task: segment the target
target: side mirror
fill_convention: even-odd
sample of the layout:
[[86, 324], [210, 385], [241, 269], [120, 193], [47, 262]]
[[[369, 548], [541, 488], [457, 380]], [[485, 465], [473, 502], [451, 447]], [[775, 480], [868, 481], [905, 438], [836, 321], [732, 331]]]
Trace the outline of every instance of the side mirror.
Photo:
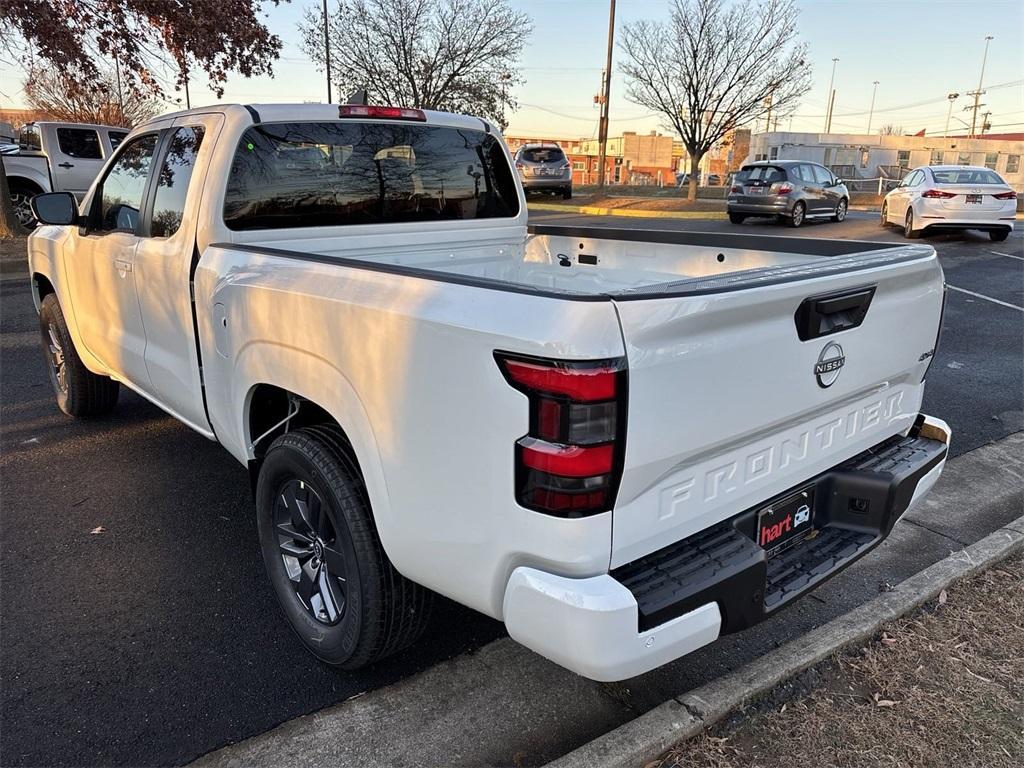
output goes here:
[[35, 195], [31, 201], [31, 209], [37, 220], [43, 224], [60, 225], [71, 225], [77, 223], [79, 219], [78, 206], [76, 199], [71, 193], [63, 192], [52, 192]]
[[844, 180], [840, 178], [836, 178], [835, 180], [834, 178], [833, 186], [838, 186], [844, 184]]

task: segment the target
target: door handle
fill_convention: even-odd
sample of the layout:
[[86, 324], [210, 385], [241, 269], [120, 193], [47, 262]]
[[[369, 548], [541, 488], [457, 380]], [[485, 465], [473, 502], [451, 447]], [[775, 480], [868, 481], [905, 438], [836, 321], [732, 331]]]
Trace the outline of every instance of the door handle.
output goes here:
[[58, 167], [65, 168], [71, 168], [75, 165], [67, 162], [65, 162], [60, 164], [59, 163]]
[[120, 259], [115, 259], [115, 265], [120, 277], [125, 278], [128, 273], [132, 272], [132, 264], [128, 261]]

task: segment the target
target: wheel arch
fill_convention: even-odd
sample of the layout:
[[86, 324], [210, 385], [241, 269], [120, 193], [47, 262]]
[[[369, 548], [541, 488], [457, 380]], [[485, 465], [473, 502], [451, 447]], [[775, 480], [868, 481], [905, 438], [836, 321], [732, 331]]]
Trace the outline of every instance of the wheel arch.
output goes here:
[[36, 271], [32, 273], [31, 282], [33, 301], [38, 313], [40, 309], [42, 300], [48, 295], [57, 293], [55, 288], [49, 277], [41, 272]]
[[8, 185], [12, 190], [17, 187], [27, 188], [35, 194], [40, 194], [46, 192], [45, 185], [33, 178], [18, 174], [13, 175], [8, 175]]

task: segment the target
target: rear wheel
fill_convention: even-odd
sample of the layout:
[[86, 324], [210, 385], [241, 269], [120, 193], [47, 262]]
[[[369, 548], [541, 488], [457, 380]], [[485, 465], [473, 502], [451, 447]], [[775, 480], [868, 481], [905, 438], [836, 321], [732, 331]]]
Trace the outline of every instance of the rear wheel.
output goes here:
[[887, 202], [883, 202], [880, 213], [880, 225], [884, 228], [888, 226], [888, 215]]
[[795, 228], [799, 227], [804, 223], [805, 215], [805, 204], [801, 201], [797, 201], [794, 206], [792, 213], [788, 221], [789, 225]]
[[49, 294], [42, 299], [39, 317], [42, 347], [46, 358], [48, 370], [59, 408], [66, 414], [76, 417], [91, 417], [106, 414], [115, 407], [119, 393], [119, 383], [107, 377], [92, 373], [83, 364], [77, 353], [55, 294]]
[[991, 241], [994, 242], [1002, 242], [1006, 240], [1010, 234], [1009, 230], [999, 230], [997, 231], [991, 231], [988, 233]]
[[39, 194], [39, 190], [20, 182], [10, 184], [10, 195], [13, 210], [19, 222], [23, 228], [31, 230], [37, 226], [37, 222], [31, 208], [31, 200], [35, 195]]
[[846, 199], [841, 199], [837, 205], [835, 213], [832, 218], [832, 222], [841, 222], [845, 220], [848, 209], [848, 203]]
[[909, 239], [916, 239], [920, 237], [920, 231], [914, 229], [914, 221], [913, 210], [908, 208], [904, 224], [904, 236]]
[[745, 221], [746, 217], [744, 214], [730, 212], [728, 215], [729, 219], [732, 224], [741, 224]]
[[343, 434], [334, 426], [306, 427], [278, 437], [268, 450], [258, 476], [256, 496], [259, 535], [265, 567], [279, 603], [294, 631], [309, 651], [324, 662], [350, 669], [357, 668], [399, 651], [417, 640], [427, 623], [434, 595], [400, 575], [389, 562], [377, 535], [366, 489]]
[[563, 199], [572, 199], [572, 188], [570, 187], [564, 189], [562, 193]]

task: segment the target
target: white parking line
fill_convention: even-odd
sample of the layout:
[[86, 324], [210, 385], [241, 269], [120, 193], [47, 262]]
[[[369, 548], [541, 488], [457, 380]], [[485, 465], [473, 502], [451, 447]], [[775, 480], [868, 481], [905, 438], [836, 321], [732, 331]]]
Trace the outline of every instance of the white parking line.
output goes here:
[[1000, 305], [1023, 312], [1024, 312], [1024, 307], [1019, 306], [990, 297], [968, 290], [947, 284], [948, 289], [960, 292], [966, 294]]
[[1003, 256], [1020, 260], [1024, 262], [1024, 256], [1022, 256], [990, 250], [989, 252], [993, 254]]

